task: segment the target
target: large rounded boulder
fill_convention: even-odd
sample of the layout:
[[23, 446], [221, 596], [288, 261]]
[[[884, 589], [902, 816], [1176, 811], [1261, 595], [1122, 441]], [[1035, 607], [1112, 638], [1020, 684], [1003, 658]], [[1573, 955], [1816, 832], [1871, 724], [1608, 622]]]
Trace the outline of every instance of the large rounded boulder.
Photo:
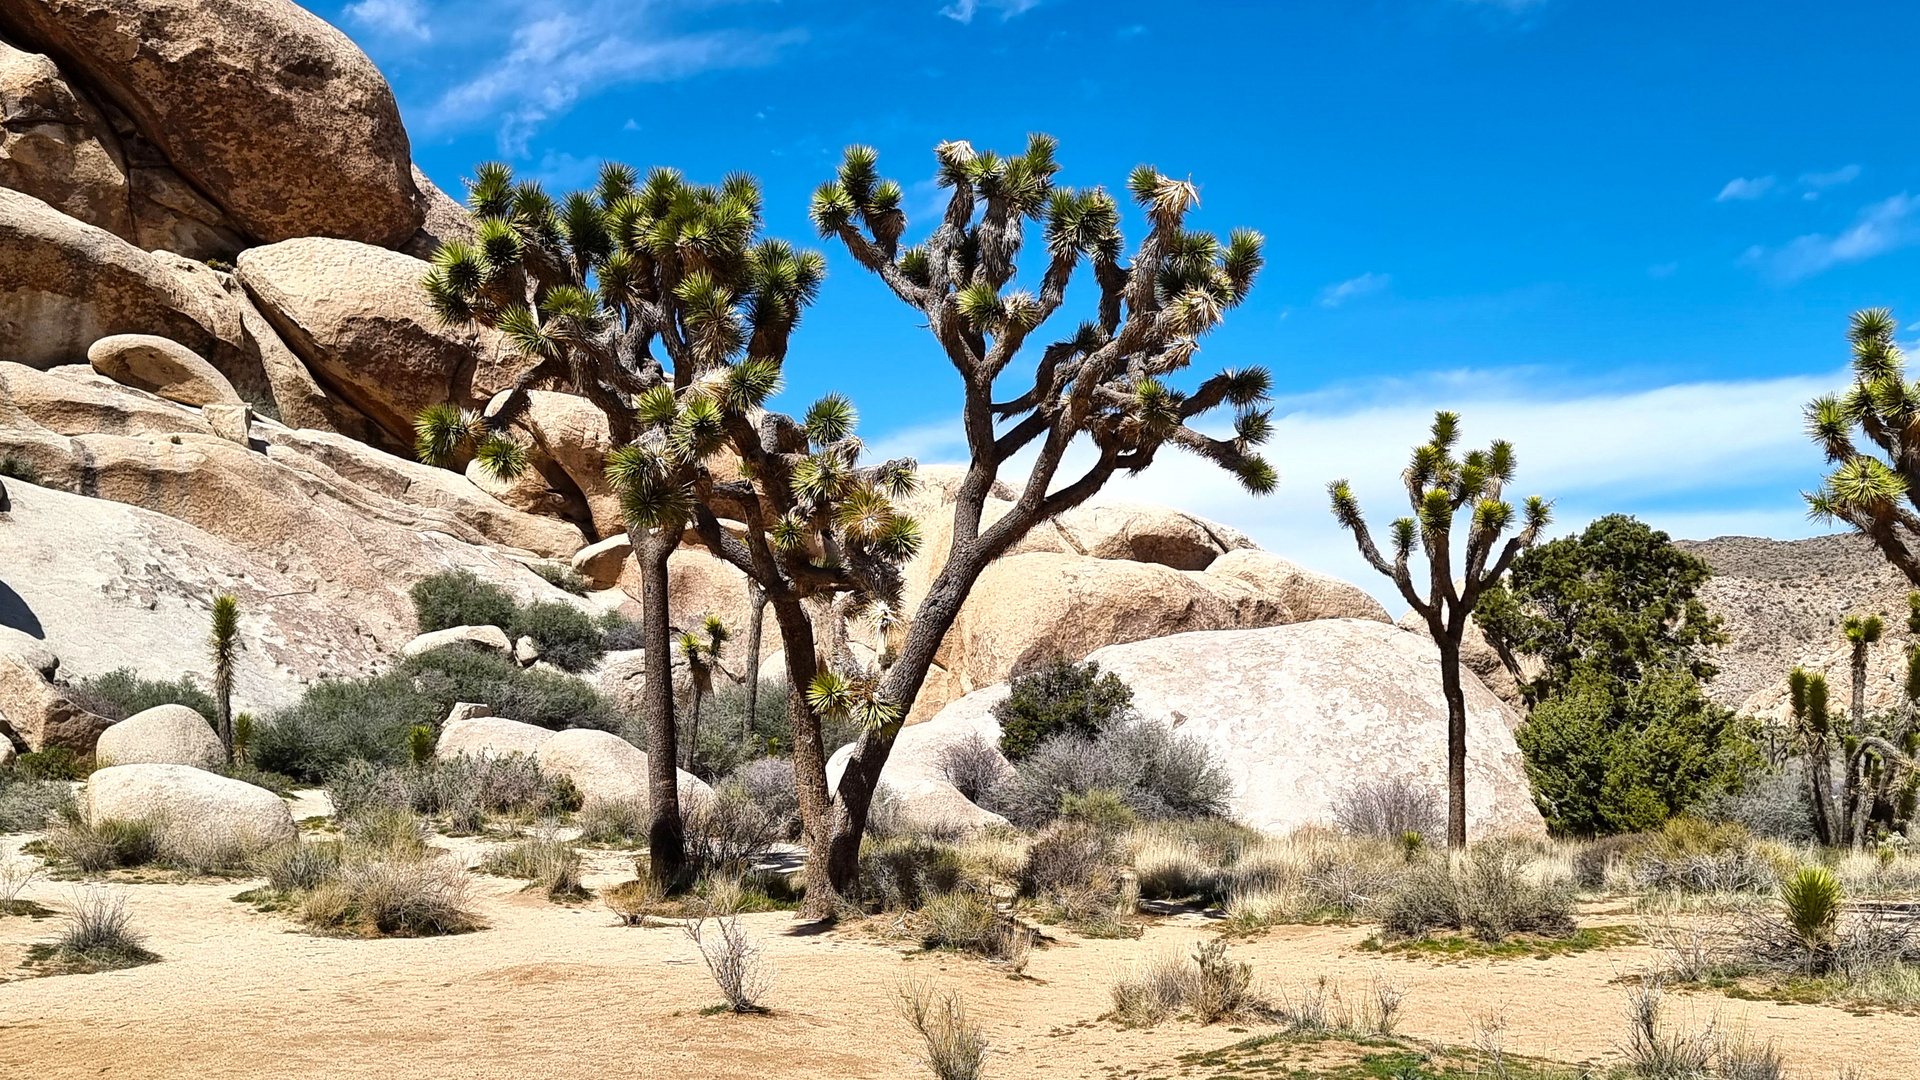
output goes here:
[[242, 230], [267, 243], [300, 236], [332, 236], [392, 247], [406, 241], [419, 229], [423, 216], [412, 174], [409, 142], [390, 88], [372, 61], [341, 32], [289, 0], [0, 0], [0, 27], [9, 38], [49, 53], [66, 73], [124, 112], [174, 169], [219, 205]]
[[[568, 777], [586, 801], [615, 801], [644, 803], [649, 799], [648, 754], [612, 733], [588, 729], [571, 729], [556, 733], [540, 745], [537, 756], [542, 771]], [[713, 799], [711, 787], [685, 770], [676, 770], [683, 810]]]
[[298, 835], [287, 803], [266, 789], [190, 766], [174, 764], [130, 764], [95, 770], [86, 783], [86, 816], [91, 823], [107, 820], [149, 820], [158, 823], [167, 838], [191, 838], [196, 842], [250, 848], [294, 841]]
[[127, 238], [134, 236], [124, 155], [105, 118], [83, 92], [76, 92], [49, 56], [19, 51], [0, 41], [0, 110], [4, 110], [6, 124], [0, 128], [0, 186], [30, 194], [69, 216]]
[[115, 724], [100, 734], [95, 750], [96, 761], [105, 766], [148, 764], [182, 765], [212, 770], [225, 762], [224, 749], [208, 720], [195, 710], [184, 705], [166, 704], [147, 709]]
[[487, 716], [474, 716], [450, 721], [442, 729], [435, 752], [437, 758], [449, 759], [463, 755], [474, 757], [502, 757], [514, 754], [536, 757], [544, 744], [557, 734], [550, 729], [503, 718]]
[[241, 399], [227, 379], [207, 361], [183, 346], [164, 337], [142, 334], [123, 334], [98, 339], [87, 351], [88, 362], [96, 372], [119, 383], [152, 393], [165, 399], [193, 406], [240, 403]]
[[[1103, 648], [1087, 657], [1131, 686], [1138, 713], [1208, 743], [1224, 762], [1236, 786], [1232, 814], [1252, 826], [1277, 831], [1331, 821], [1336, 803], [1368, 783], [1400, 778], [1433, 791], [1445, 800], [1447, 710], [1442, 691], [1439, 652], [1430, 639], [1372, 620], [1330, 619], [1261, 629], [1191, 633]], [[1475, 679], [1465, 685], [1468, 721], [1468, 826], [1476, 837], [1504, 833], [1545, 834], [1504, 704]]]

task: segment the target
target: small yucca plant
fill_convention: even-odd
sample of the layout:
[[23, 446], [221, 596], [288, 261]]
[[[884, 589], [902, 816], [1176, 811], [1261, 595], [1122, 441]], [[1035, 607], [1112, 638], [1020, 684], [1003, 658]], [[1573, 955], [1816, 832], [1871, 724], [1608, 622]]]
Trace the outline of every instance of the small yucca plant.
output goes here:
[[432, 728], [425, 725], [415, 725], [408, 732], [408, 748], [411, 761], [416, 765], [424, 765], [432, 760], [436, 746], [436, 738]]
[[1843, 897], [1839, 883], [1831, 871], [1824, 867], [1802, 867], [1782, 884], [1782, 897], [1789, 927], [1809, 953], [1816, 971], [1823, 971], [1832, 964]]

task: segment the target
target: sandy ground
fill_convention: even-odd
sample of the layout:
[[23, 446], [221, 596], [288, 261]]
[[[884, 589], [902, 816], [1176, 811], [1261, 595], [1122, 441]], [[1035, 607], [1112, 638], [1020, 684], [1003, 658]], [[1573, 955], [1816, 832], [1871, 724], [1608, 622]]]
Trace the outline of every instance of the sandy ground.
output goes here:
[[[1164, 920], [1138, 941], [1062, 940], [1034, 951], [1025, 978], [959, 955], [915, 952], [861, 932], [812, 933], [783, 912], [745, 917], [778, 972], [770, 1016], [701, 1015], [719, 999], [694, 949], [677, 928], [622, 928], [598, 905], [559, 906], [501, 879], [480, 878], [477, 894], [488, 930], [449, 938], [373, 941], [318, 938], [230, 899], [252, 882], [122, 885], [138, 927], [164, 962], [114, 973], [0, 981], [0, 1077], [324, 1078], [737, 1077], [889, 1078], [922, 1075], [913, 1039], [894, 1009], [904, 977], [958, 989], [991, 1041], [990, 1077], [1161, 1076], [1181, 1053], [1225, 1047], [1261, 1029], [1176, 1023], [1132, 1031], [1101, 1020], [1113, 976], [1139, 958], [1213, 936], [1198, 916]], [[1654, 958], [1647, 948], [1618, 948], [1553, 959], [1447, 964], [1358, 952], [1366, 928], [1286, 927], [1232, 946], [1279, 995], [1324, 977], [1351, 993], [1363, 993], [1373, 977], [1388, 977], [1406, 990], [1404, 1035], [1470, 1046], [1478, 1017], [1504, 1016], [1508, 1051], [1576, 1061], [1610, 1059], [1621, 1035], [1622, 977], [1638, 973]], [[1793, 1076], [1829, 1080], [1846, 1064], [1870, 1080], [1920, 1077], [1920, 1018], [1697, 996], [1676, 1002], [1677, 1016], [1745, 1025], [1756, 1037], [1780, 1039]], [[14, 969], [28, 945], [55, 937], [59, 921], [0, 916], [0, 969]], [[603, 885], [630, 875], [625, 856], [595, 853], [589, 884]], [[24, 895], [50, 907], [64, 907], [73, 885], [41, 880]]]

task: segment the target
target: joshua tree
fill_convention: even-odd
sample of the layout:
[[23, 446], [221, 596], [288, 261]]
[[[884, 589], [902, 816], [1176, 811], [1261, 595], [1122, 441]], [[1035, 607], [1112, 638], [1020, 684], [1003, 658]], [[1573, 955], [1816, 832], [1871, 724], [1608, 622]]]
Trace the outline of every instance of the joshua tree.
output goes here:
[[[1503, 490], [1514, 474], [1515, 460], [1510, 443], [1495, 440], [1487, 451], [1473, 450], [1457, 460], [1452, 454], [1458, 439], [1458, 415], [1441, 411], [1435, 416], [1429, 441], [1416, 447], [1402, 478], [1413, 515], [1392, 522], [1393, 559], [1390, 563], [1376, 547], [1355, 496], [1344, 478], [1329, 485], [1333, 513], [1341, 525], [1353, 533], [1361, 554], [1377, 571], [1393, 580], [1406, 600], [1423, 619], [1440, 650], [1443, 691], [1448, 711], [1448, 843], [1455, 849], [1466, 845], [1466, 710], [1461, 671], [1461, 644], [1470, 616], [1484, 591], [1501, 580], [1516, 557], [1535, 542], [1550, 518], [1550, 504], [1537, 495], [1526, 499], [1522, 529], [1506, 541], [1495, 558], [1495, 548], [1514, 520], [1514, 507], [1503, 499]], [[1464, 508], [1469, 515], [1461, 580], [1454, 580], [1452, 562], [1454, 519]], [[1424, 592], [1415, 583], [1409, 561], [1417, 544], [1428, 563]]]
[[212, 608], [209, 646], [213, 669], [213, 688], [217, 711], [216, 725], [227, 763], [234, 763], [235, 745], [231, 699], [234, 671], [234, 659], [238, 644], [238, 602], [232, 595], [222, 595], [215, 598]]
[[[1147, 235], [1127, 258], [1116, 199], [1101, 188], [1073, 189], [1056, 185], [1055, 139], [1034, 134], [1021, 155], [1005, 157], [955, 141], [935, 147], [936, 182], [949, 191], [944, 213], [924, 243], [902, 246], [908, 227], [900, 184], [880, 178], [875, 150], [858, 146], [847, 149], [836, 177], [815, 191], [811, 214], [822, 235], [837, 240], [923, 322], [962, 381], [961, 417], [970, 458], [954, 498], [952, 539], [945, 563], [906, 622], [891, 664], [872, 677], [851, 680], [832, 672], [794, 684], [818, 710], [858, 712], [866, 726], [830, 804], [832, 821], [809, 827], [810, 860], [827, 863], [830, 888], [843, 893], [856, 887], [858, 852], [874, 790], [906, 712], [929, 672], [935, 653], [980, 574], [1039, 523], [1088, 500], [1118, 471], [1140, 472], [1168, 443], [1201, 455], [1234, 473], [1248, 490], [1264, 494], [1276, 485], [1275, 471], [1253, 449], [1267, 437], [1269, 375], [1262, 369], [1222, 372], [1184, 393], [1165, 380], [1190, 366], [1202, 337], [1247, 296], [1262, 262], [1260, 235], [1237, 230], [1226, 240], [1185, 226], [1199, 199], [1196, 186], [1141, 165], [1126, 186], [1146, 216]], [[1081, 266], [1090, 264], [1091, 319], [1026, 348], [1063, 306], [1069, 282]], [[983, 509], [1003, 466], [1020, 454], [1029, 458], [1020, 494], [1005, 514], [983, 529]], [[1035, 292], [1016, 288], [1017, 265], [1030, 221], [1044, 230], [1044, 266]], [[1227, 403], [1239, 410], [1230, 433], [1218, 439], [1190, 425]], [[1090, 464], [1060, 476], [1069, 447], [1079, 440], [1092, 452]], [[1002, 398], [993, 391], [1025, 353], [1021, 385]], [[828, 910], [831, 902], [809, 877], [807, 903], [812, 912]]]
[[477, 322], [497, 328], [532, 364], [484, 424], [487, 436], [443, 419], [422, 425], [422, 447], [438, 455], [472, 441], [476, 456], [496, 458], [495, 472], [508, 476], [526, 467], [524, 450], [504, 433], [524, 406], [529, 388], [559, 384], [585, 396], [605, 415], [614, 448], [606, 464], [608, 481], [619, 495], [641, 580], [646, 676], [642, 707], [650, 744], [650, 856], [653, 874], [665, 884], [684, 878], [684, 842], [675, 776], [676, 751], [666, 561], [696, 517], [696, 493], [708, 483], [704, 461], [725, 443], [729, 421], [757, 422], [762, 403], [777, 390], [788, 337], [824, 275], [824, 259], [776, 240], [761, 240], [761, 194], [756, 180], [736, 173], [717, 186], [691, 185], [673, 170], [655, 169], [642, 182], [631, 168], [609, 162], [594, 189], [555, 200], [533, 183], [515, 183], [506, 165], [482, 165], [469, 193], [477, 241], [444, 245], [423, 284], [440, 315], [451, 323]]
[[709, 614], [705, 619], [699, 632], [689, 631], [680, 634], [676, 643], [688, 667], [691, 688], [684, 768], [691, 773], [696, 763], [698, 732], [703, 699], [712, 692], [712, 677], [716, 668], [725, 673], [721, 658], [724, 647], [732, 635], [719, 616]]
[[[1795, 668], [1788, 678], [1794, 740], [1807, 766], [1815, 831], [1823, 844], [1864, 847], [1871, 822], [1880, 815], [1893, 824], [1911, 816], [1915, 781], [1920, 778], [1920, 763], [1914, 760], [1920, 748], [1920, 591], [1909, 595], [1909, 641], [1901, 704], [1889, 713], [1873, 717], [1866, 712], [1867, 649], [1882, 638], [1885, 623], [1878, 615], [1850, 616], [1843, 622], [1843, 634], [1848, 642], [1852, 696], [1846, 729], [1836, 731], [1829, 709], [1829, 688], [1824, 675]], [[1837, 753], [1841, 768], [1837, 792], [1832, 768]]]
[[766, 591], [756, 582], [749, 582], [749, 605], [750, 611], [744, 668], [744, 709], [742, 735], [744, 739], [752, 739], [757, 716], [757, 702], [759, 686], [759, 669], [761, 661], [761, 644], [767, 600]]
[[[1915, 485], [1920, 479], [1920, 388], [1904, 381], [1904, 358], [1893, 337], [1899, 326], [1890, 308], [1873, 308], [1853, 313], [1849, 332], [1854, 382], [1843, 394], [1818, 397], [1806, 409], [1808, 432], [1822, 447], [1833, 469], [1817, 492], [1804, 494], [1813, 518], [1844, 521], [1869, 538], [1912, 583], [1920, 586], [1920, 516]], [[1863, 452], [1854, 441], [1856, 431], [1866, 434], [1872, 446]]]
[[1828, 741], [1832, 725], [1828, 708], [1829, 688], [1824, 675], [1796, 668], [1788, 675], [1793, 736], [1806, 761], [1810, 802], [1816, 835], [1823, 844], [1833, 845], [1839, 841], [1838, 815], [1834, 806], [1831, 773], [1831, 747]]

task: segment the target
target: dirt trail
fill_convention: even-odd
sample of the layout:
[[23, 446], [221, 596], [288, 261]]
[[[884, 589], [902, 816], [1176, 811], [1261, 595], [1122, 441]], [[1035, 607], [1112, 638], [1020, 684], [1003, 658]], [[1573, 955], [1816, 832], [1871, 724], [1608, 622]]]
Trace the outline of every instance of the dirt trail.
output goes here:
[[[1067, 941], [1034, 951], [1025, 980], [961, 956], [915, 953], [857, 933], [800, 934], [784, 912], [746, 917], [779, 972], [772, 1016], [700, 1015], [719, 999], [692, 945], [674, 928], [622, 929], [599, 906], [559, 907], [497, 879], [481, 878], [478, 894], [488, 930], [450, 938], [383, 941], [320, 939], [231, 900], [247, 883], [148, 884], [124, 886], [136, 923], [165, 962], [117, 973], [0, 982], [0, 1076], [166, 1078], [512, 1078], [535, 1076], [890, 1078], [923, 1075], [893, 1003], [903, 976], [958, 988], [994, 1046], [990, 1075], [1000, 1078], [1106, 1076], [1240, 1041], [1250, 1030], [1174, 1023], [1132, 1032], [1099, 1020], [1113, 975], [1141, 956], [1211, 936], [1198, 918], [1172, 919], [1137, 941]], [[1614, 982], [1652, 959], [1645, 948], [1622, 948], [1553, 959], [1443, 965], [1355, 951], [1364, 928], [1288, 927], [1234, 946], [1279, 994], [1326, 976], [1353, 994], [1383, 973], [1406, 988], [1405, 1034], [1470, 1045], [1478, 1015], [1504, 1013], [1509, 1051], [1575, 1060], [1609, 1058], [1621, 1031], [1622, 989]], [[1779, 1037], [1794, 1076], [1827, 1080], [1849, 1063], [1871, 1080], [1920, 1077], [1920, 1018], [1738, 1001], [1708, 995], [1680, 1001], [1675, 1012], [1745, 1023], [1759, 1037]], [[58, 922], [0, 917], [0, 965], [16, 965], [28, 944], [52, 938]], [[38, 881], [26, 896], [62, 907], [72, 886]], [[591, 885], [624, 877], [624, 859], [597, 855]]]

